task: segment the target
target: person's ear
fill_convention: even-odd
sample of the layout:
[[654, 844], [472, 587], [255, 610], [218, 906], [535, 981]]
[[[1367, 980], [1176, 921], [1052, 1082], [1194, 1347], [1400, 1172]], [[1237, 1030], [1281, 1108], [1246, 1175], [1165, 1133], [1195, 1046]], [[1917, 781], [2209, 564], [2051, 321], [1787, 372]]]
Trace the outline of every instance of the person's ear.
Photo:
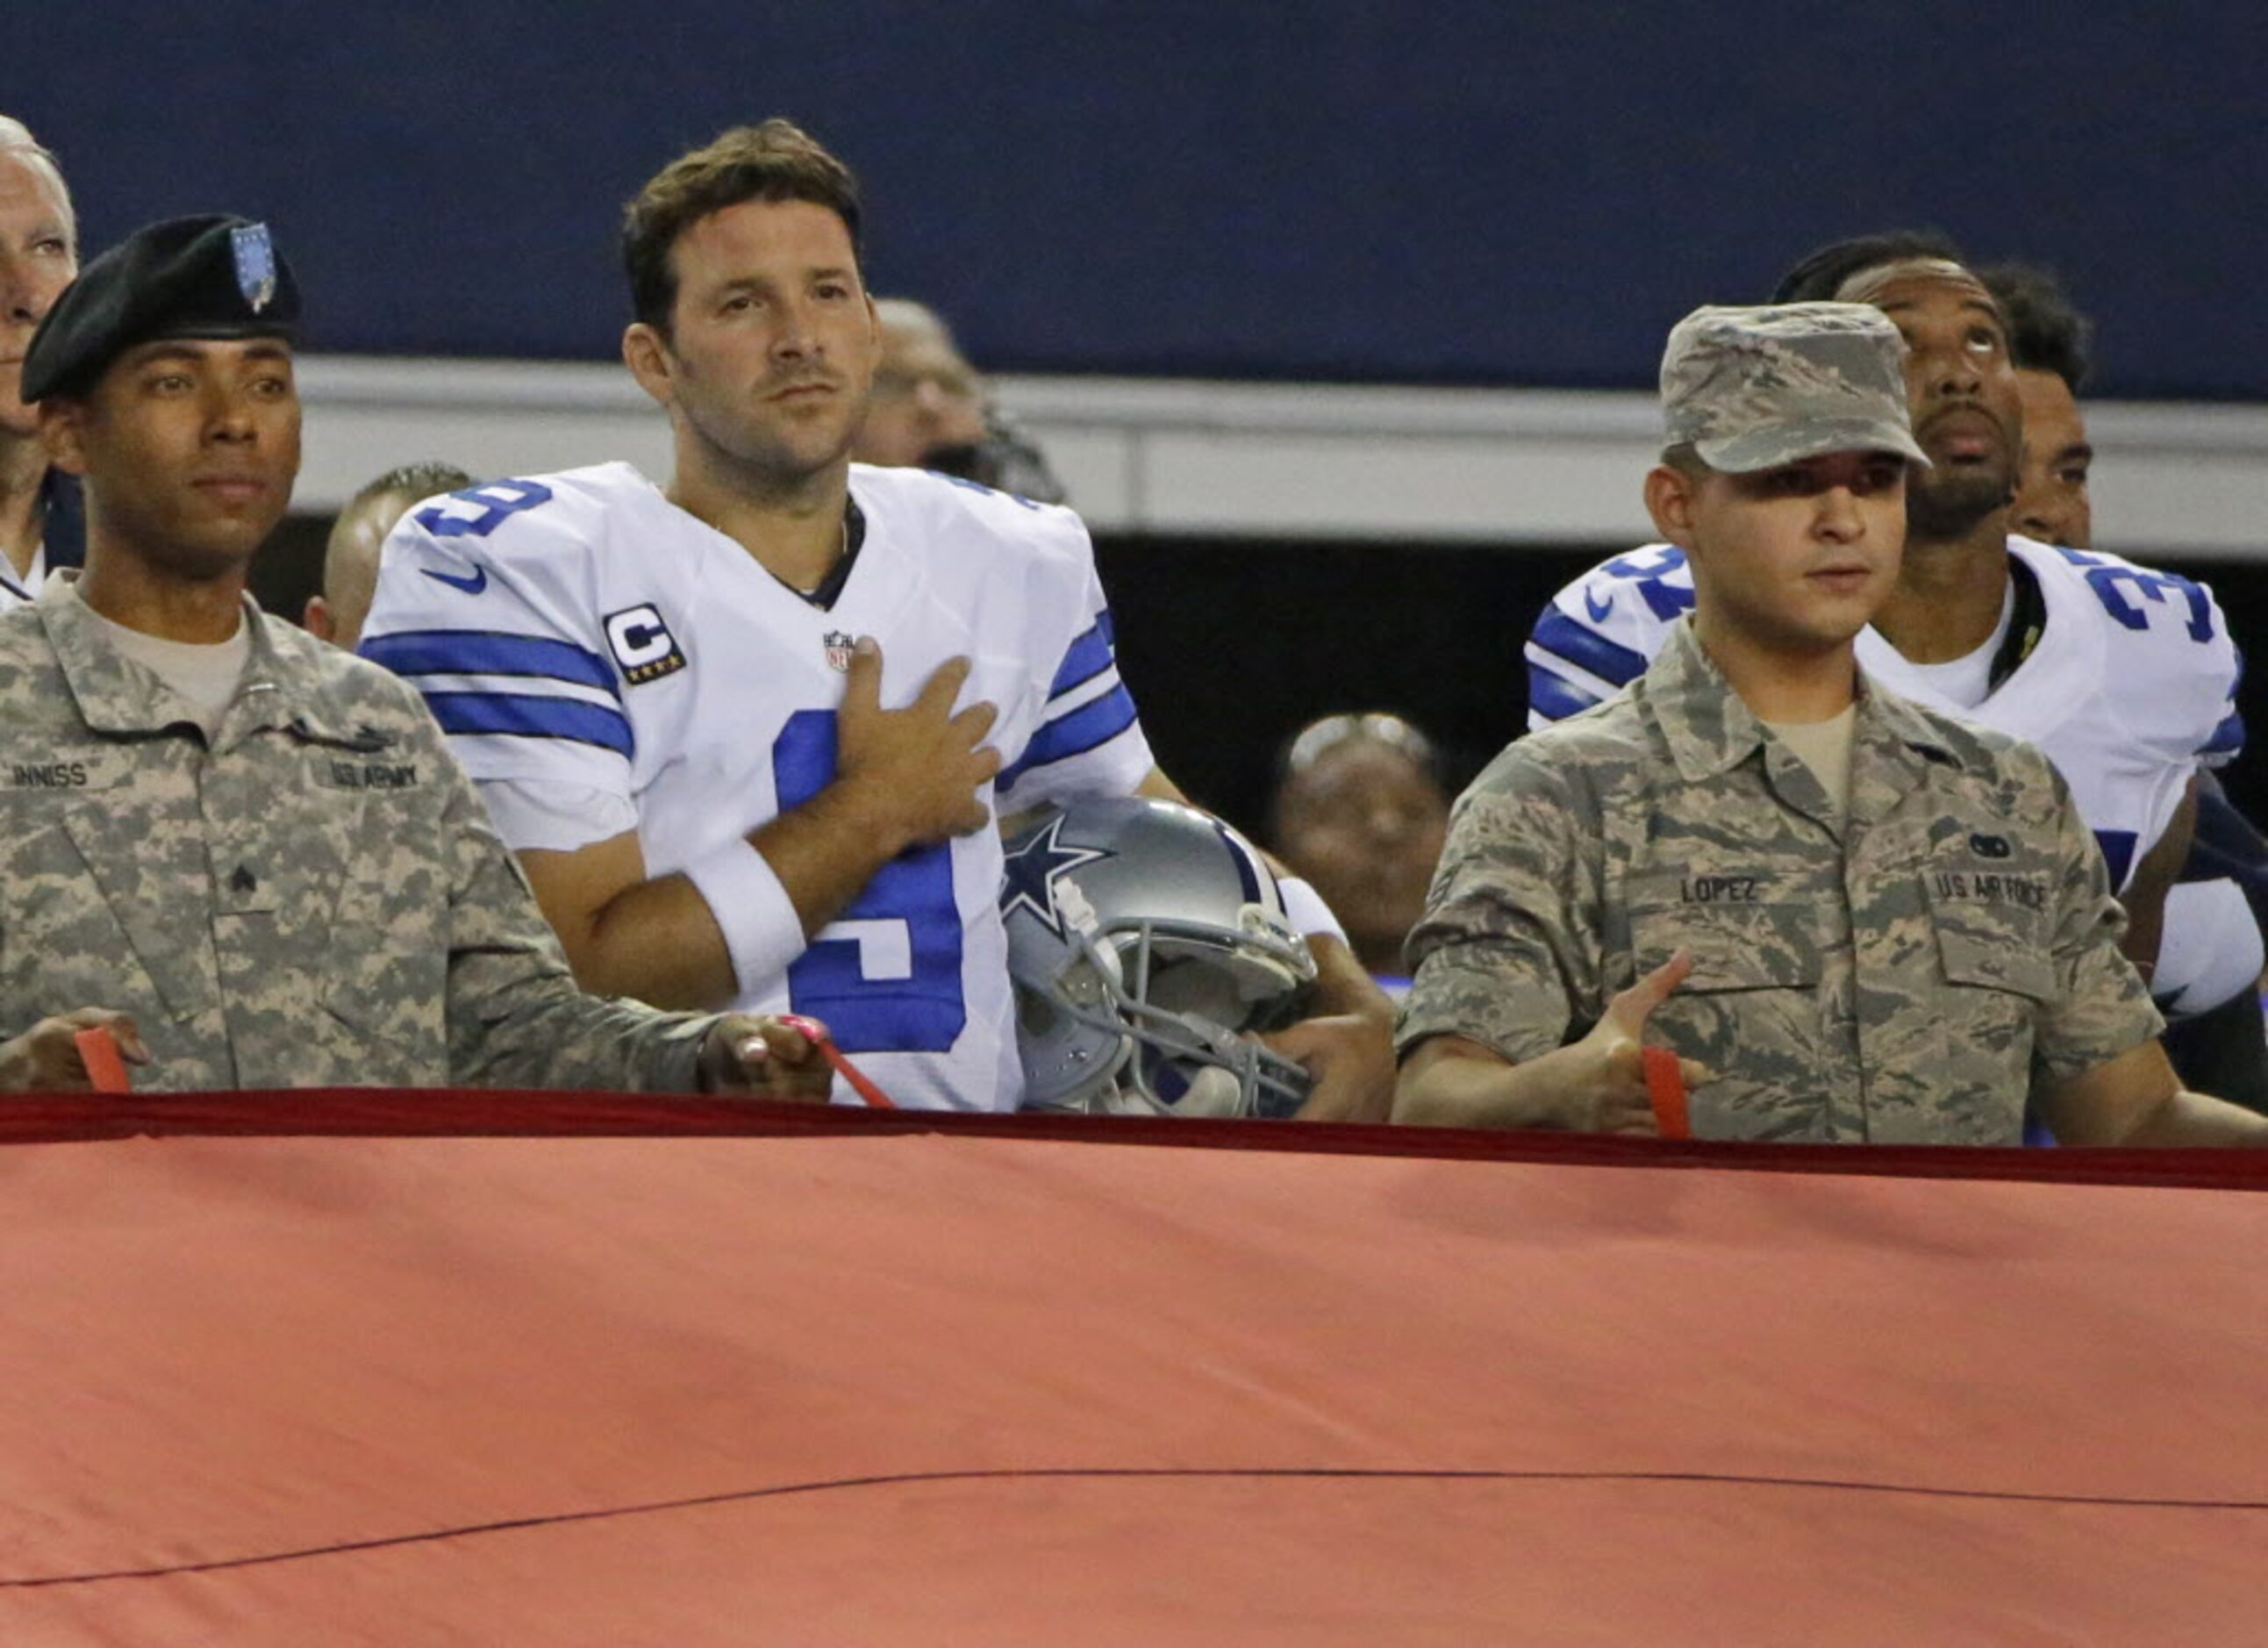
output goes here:
[[1700, 481], [1667, 465], [1658, 465], [1648, 473], [1644, 483], [1644, 499], [1657, 534], [1662, 540], [1691, 552], [1693, 527]]
[[621, 350], [625, 365], [642, 388], [665, 409], [674, 404], [674, 359], [666, 341], [657, 327], [637, 321], [624, 329]]
[[52, 465], [71, 475], [83, 477], [88, 472], [84, 438], [85, 410], [83, 403], [64, 396], [51, 396], [39, 403], [39, 432]]

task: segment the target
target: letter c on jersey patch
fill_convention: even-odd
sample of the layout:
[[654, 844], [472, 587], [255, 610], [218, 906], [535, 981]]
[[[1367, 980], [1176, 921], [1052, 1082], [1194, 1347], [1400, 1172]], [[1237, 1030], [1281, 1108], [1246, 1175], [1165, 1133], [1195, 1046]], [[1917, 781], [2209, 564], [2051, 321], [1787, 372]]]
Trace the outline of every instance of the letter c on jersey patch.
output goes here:
[[604, 626], [609, 647], [628, 683], [634, 685], [656, 680], [684, 668], [687, 661], [654, 606], [642, 604], [606, 616]]

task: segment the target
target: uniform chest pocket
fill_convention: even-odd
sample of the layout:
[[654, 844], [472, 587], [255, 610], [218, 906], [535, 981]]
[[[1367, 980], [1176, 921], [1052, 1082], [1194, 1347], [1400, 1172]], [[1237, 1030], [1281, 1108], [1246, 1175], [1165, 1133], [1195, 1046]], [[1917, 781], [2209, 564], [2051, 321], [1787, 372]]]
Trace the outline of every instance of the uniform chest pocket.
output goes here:
[[1940, 964], [1948, 984], [1996, 990], [2034, 1002], [2052, 999], [2057, 990], [2045, 877], [1995, 872], [1930, 871], [1924, 878]]
[[384, 804], [394, 798], [368, 798], [360, 812], [335, 820], [336, 887], [328, 923], [320, 929], [321, 954], [309, 964], [320, 980], [321, 1005], [342, 1024], [371, 1040], [428, 1049], [438, 1046], [442, 1031], [449, 948], [447, 865], [430, 842], [431, 823], [416, 810]]
[[1815, 987], [1822, 977], [1821, 913], [1815, 903], [1792, 899], [1757, 881], [1734, 876], [1695, 874], [1632, 876], [1626, 891], [1635, 974], [1640, 976], [1668, 961], [1681, 948], [1690, 951], [1694, 964], [1680, 994]]

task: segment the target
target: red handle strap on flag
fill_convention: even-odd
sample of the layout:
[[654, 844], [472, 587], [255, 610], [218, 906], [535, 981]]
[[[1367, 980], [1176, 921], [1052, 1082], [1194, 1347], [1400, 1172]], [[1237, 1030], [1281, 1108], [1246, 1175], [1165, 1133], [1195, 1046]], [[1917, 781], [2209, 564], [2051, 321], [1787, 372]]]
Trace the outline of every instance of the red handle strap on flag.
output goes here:
[[1668, 1139], [1690, 1139], [1691, 1135], [1686, 1090], [1676, 1054], [1667, 1048], [1649, 1046], [1641, 1048], [1642, 1066], [1660, 1135]]
[[114, 1033], [107, 1027], [98, 1026], [76, 1031], [73, 1038], [92, 1085], [98, 1092], [120, 1093], [131, 1091], [131, 1083]]
[[828, 1063], [871, 1109], [893, 1110], [898, 1108], [881, 1090], [840, 1052], [821, 1024], [800, 1015], [781, 1015], [778, 1021], [799, 1032], [816, 1048]]

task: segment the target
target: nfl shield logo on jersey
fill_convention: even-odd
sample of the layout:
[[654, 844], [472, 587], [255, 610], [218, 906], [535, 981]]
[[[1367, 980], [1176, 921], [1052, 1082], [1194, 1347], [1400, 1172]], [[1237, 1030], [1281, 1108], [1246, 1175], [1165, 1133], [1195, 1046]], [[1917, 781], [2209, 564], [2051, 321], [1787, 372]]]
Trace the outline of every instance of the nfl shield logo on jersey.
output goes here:
[[855, 642], [854, 637], [846, 632], [829, 631], [823, 637], [826, 661], [829, 667], [837, 672], [848, 672]]

